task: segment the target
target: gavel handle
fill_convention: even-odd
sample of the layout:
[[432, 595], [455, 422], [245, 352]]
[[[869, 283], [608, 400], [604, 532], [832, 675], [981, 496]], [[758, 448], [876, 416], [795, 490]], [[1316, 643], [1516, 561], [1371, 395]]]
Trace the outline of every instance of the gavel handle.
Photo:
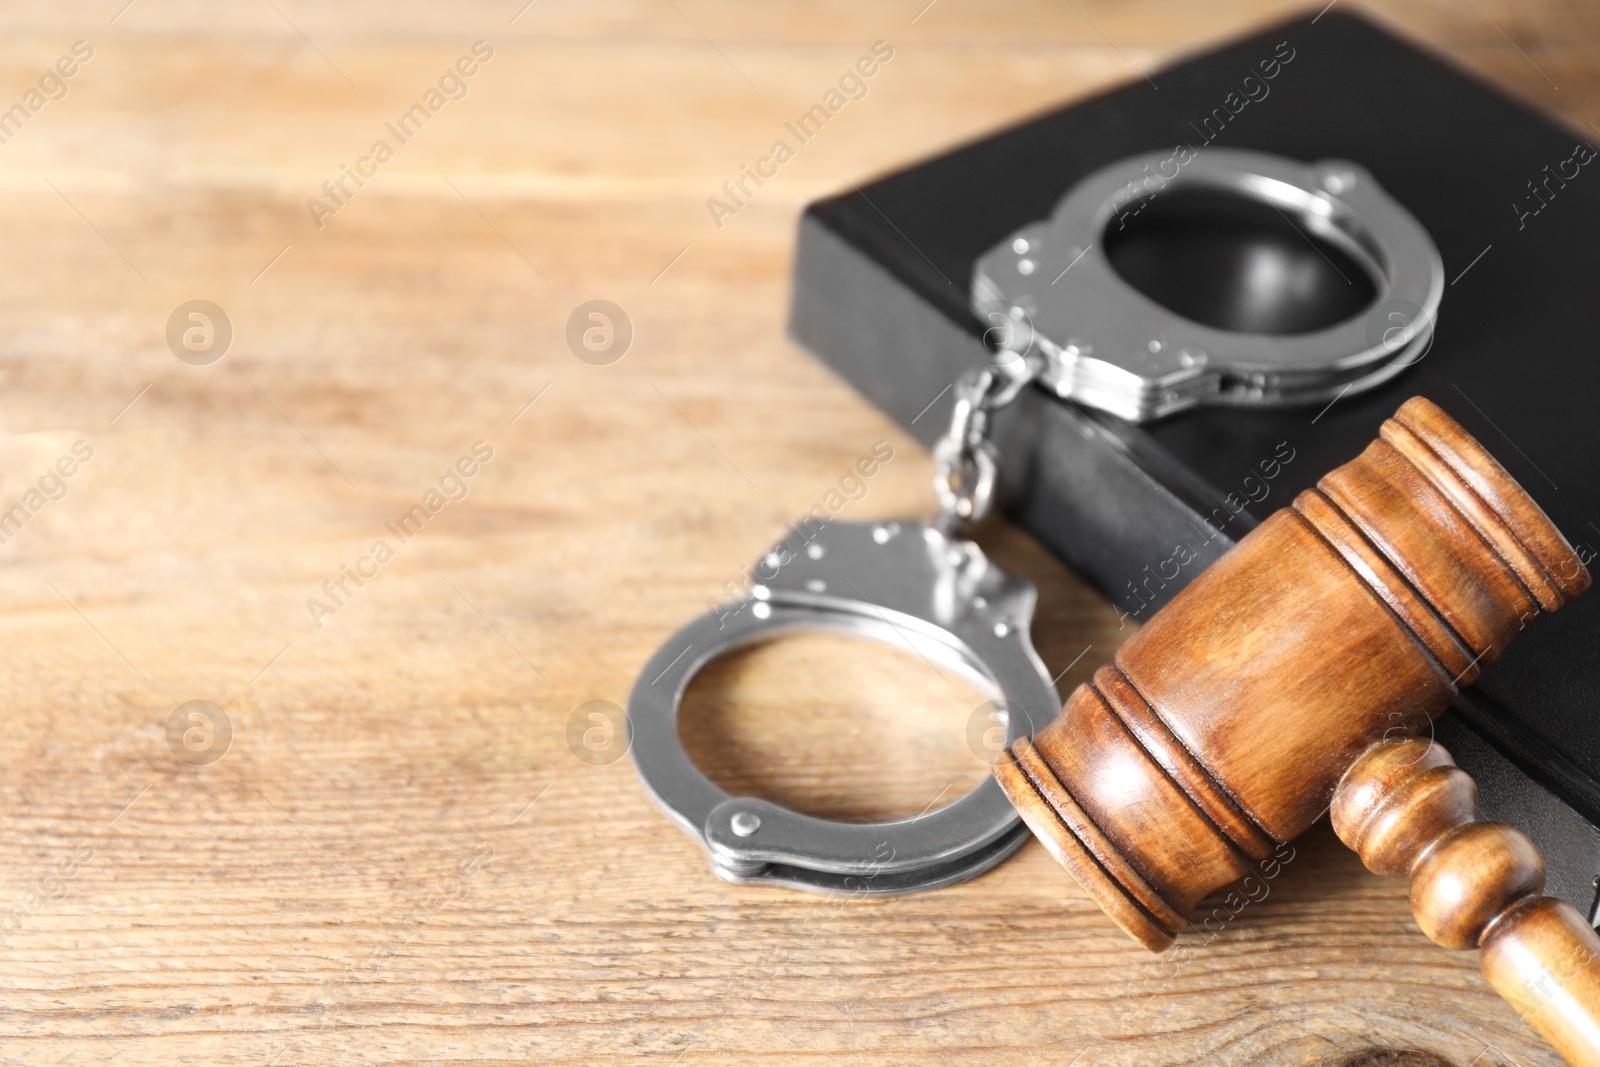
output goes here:
[[1348, 769], [1335, 792], [1331, 814], [1336, 834], [1377, 874], [1410, 877], [1412, 911], [1424, 933], [1446, 948], [1481, 948], [1481, 966], [1490, 984], [1575, 1067], [1600, 1067], [1600, 938], [1578, 912], [1564, 901], [1542, 895], [1545, 865], [1534, 843], [1511, 826], [1478, 821], [1476, 784], [1435, 741], [1410, 737], [1374, 744]]

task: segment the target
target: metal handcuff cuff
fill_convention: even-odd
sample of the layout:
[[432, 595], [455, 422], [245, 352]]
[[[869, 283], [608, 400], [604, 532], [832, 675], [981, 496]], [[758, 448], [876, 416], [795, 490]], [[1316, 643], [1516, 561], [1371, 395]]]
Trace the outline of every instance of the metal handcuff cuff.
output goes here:
[[[1017, 849], [1029, 833], [995, 781], [987, 778], [967, 795], [929, 814], [890, 822], [845, 823], [808, 816], [758, 798], [729, 796], [694, 765], [678, 737], [678, 712], [689, 683], [708, 663], [740, 647], [796, 631], [828, 631], [872, 638], [927, 658], [998, 696], [1006, 746], [1054, 718], [1061, 700], [1029, 637], [1037, 593], [1030, 583], [996, 566], [961, 531], [989, 511], [997, 479], [997, 452], [989, 440], [990, 416], [1034, 382], [1060, 396], [1138, 421], [1201, 403], [1275, 405], [1335, 396], [1385, 380], [1425, 354], [1442, 289], [1443, 267], [1427, 233], [1361, 169], [1346, 163], [1301, 164], [1262, 154], [1211, 149], [1163, 184], [1220, 189], [1264, 200], [1351, 255], [1373, 276], [1378, 309], [1404, 308], [1402, 319], [1374, 333], [1371, 313], [1316, 333], [1284, 338], [1221, 331], [1180, 318], [1124, 283], [1094, 246], [1113, 218], [1150, 187], [1139, 182], [1167, 153], [1135, 156], [1090, 175], [1067, 193], [1050, 220], [1025, 227], [979, 259], [971, 304], [1005, 324], [1000, 350], [956, 380], [950, 428], [934, 447], [937, 513], [928, 523], [801, 521], [757, 566], [759, 581], [745, 597], [682, 627], [649, 659], [632, 689], [628, 709], [631, 754], [638, 774], [663, 811], [706, 849], [714, 872], [730, 882], [776, 884], [823, 892], [902, 893], [945, 886], [986, 871]], [[1070, 270], [1076, 275], [1071, 287], [1052, 284]]]
[[678, 738], [677, 711], [691, 678], [712, 660], [746, 644], [795, 631], [830, 631], [877, 639], [948, 668], [984, 690], [998, 690], [1008, 744], [1048, 721], [1060, 707], [1056, 690], [1028, 637], [1036, 596], [1031, 584], [991, 564], [977, 545], [959, 536], [962, 523], [982, 518], [992, 498], [996, 469], [993, 449], [984, 438], [988, 410], [1014, 396], [1031, 375], [987, 369], [968, 372], [958, 384], [952, 428], [937, 449], [939, 513], [930, 523], [801, 522], [758, 566], [762, 581], [742, 600], [682, 627], [647, 663], [633, 688], [628, 709], [631, 750], [637, 771], [663, 810], [707, 849], [714, 872], [729, 881], [774, 883], [820, 891], [891, 893], [937, 888], [978, 874], [1011, 854], [1028, 835], [997, 783], [987, 778], [966, 796], [927, 815], [892, 822], [841, 823], [801, 814], [764, 800], [729, 796], [694, 766]]

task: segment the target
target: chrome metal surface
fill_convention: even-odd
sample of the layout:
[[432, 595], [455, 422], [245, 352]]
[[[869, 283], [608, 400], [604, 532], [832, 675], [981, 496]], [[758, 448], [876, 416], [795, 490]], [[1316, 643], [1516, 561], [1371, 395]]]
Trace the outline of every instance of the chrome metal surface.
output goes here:
[[706, 849], [715, 873], [731, 882], [780, 884], [814, 891], [869, 894], [902, 893], [952, 884], [986, 870], [1016, 849], [1028, 833], [995, 781], [989, 777], [963, 798], [917, 818], [875, 823], [840, 823], [807, 816], [760, 799], [730, 796], [692, 763], [678, 737], [678, 712], [688, 682], [713, 659], [741, 646], [792, 632], [824, 630], [872, 638], [921, 657], [935, 670], [951, 672], [1004, 700], [1007, 744], [1046, 722], [1060, 709], [1056, 690], [1028, 637], [1037, 593], [1031, 584], [990, 563], [975, 544], [919, 523], [822, 523], [814, 520], [798, 526], [757, 565], [760, 580], [747, 597], [698, 618], [668, 640], [639, 674], [628, 707], [632, 757], [640, 777], [663, 810]]
[[[1430, 342], [1444, 283], [1442, 260], [1425, 229], [1359, 165], [1333, 159], [1309, 165], [1262, 153], [1204, 147], [1184, 159], [1169, 149], [1131, 157], [1085, 177], [1061, 199], [1050, 219], [1028, 225], [987, 252], [976, 264], [971, 300], [983, 321], [1010, 316], [1005, 342], [1021, 353], [1035, 348], [1046, 362], [1040, 382], [1061, 396], [1134, 420], [1152, 419], [1200, 404], [1277, 405], [1322, 401], [1377, 385], [1423, 357]], [[1272, 205], [1294, 228], [1328, 242], [1360, 264], [1376, 289], [1376, 298], [1362, 313], [1315, 332], [1275, 335], [1228, 331], [1193, 322], [1161, 306], [1118, 276], [1105, 252], [1107, 228], [1179, 188], [1229, 192]]]
[[1013, 357], [1003, 366], [968, 369], [955, 383], [950, 427], [932, 448], [935, 469], [932, 484], [939, 509], [932, 525], [951, 535], [964, 523], [982, 520], [991, 505], [998, 472], [997, 451], [988, 439], [988, 414], [1013, 400], [1021, 388], [1037, 376], [1040, 366], [1039, 360]]

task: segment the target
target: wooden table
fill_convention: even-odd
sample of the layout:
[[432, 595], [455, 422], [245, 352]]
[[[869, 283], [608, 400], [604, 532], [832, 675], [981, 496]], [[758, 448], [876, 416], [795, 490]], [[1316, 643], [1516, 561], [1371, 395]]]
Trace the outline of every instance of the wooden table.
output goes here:
[[[994, 873], [937, 894], [844, 902], [725, 885], [647, 800], [627, 761], [585, 763], [586, 701], [624, 702], [635, 671], [667, 633], [699, 611], [878, 440], [896, 452], [845, 517], [917, 516], [928, 508], [928, 459], [913, 442], [782, 335], [795, 217], [806, 200], [1294, 11], [1276, 1], [750, 5], [693, 0], [589, 6], [551, 0], [412, 5], [97, 0], [14, 6], [0, 16], [0, 108], [45, 82], [39, 105], [0, 147], [5, 268], [0, 293], [0, 508], [25, 507], [0, 550], [0, 752], [0, 1060], [8, 1064], [833, 1063], [1440, 1063], [1371, 1049], [1422, 1049], [1460, 1066], [1556, 1062], [1478, 977], [1475, 958], [1430, 946], [1411, 923], [1401, 884], [1370, 877], [1324, 830], [1311, 834], [1278, 880], [1213, 939], [1187, 934], [1173, 957], [1150, 957], [1113, 928], [1035, 843]], [[827, 816], [912, 815], [982, 778], [964, 733], [977, 700], [910, 658], [820, 638], [785, 642], [721, 663], [693, 690], [685, 741], [718, 781]], [[1580, 0], [1415, 0], [1380, 16], [1579, 126], [1600, 114], [1600, 12]], [[1065, 691], [1124, 637], [1103, 601], [1018, 533], [995, 528], [988, 548], [1042, 585], [1038, 643]], [[878, 39], [896, 51], [851, 107], [718, 229], [705, 204]], [[578, 360], [564, 338], [574, 308], [599, 297], [624, 307], [635, 333], [624, 359], [602, 366]], [[200, 298], [222, 307], [234, 335], [223, 359], [177, 359], [166, 335], [175, 308]], [[404, 144], [386, 129], [463, 57], [472, 74]], [[388, 528], [444, 480], [438, 511], [408, 540]], [[45, 77], [80, 39], [93, 51], [66, 79]], [[218, 706], [207, 728], [175, 709], [196, 699]]]

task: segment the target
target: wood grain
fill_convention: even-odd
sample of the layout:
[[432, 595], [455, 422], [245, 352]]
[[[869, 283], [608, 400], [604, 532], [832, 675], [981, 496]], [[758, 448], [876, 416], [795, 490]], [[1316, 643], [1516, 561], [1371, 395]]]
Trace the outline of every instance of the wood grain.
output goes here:
[[[78, 39], [96, 55], [0, 152], [5, 283], [0, 289], [0, 502], [10, 507], [79, 439], [95, 454], [0, 552], [0, 906], [15, 910], [0, 949], [0, 1061], [23, 1064], [792, 1063], [1336, 1064], [1378, 1048], [1429, 1052], [1454, 1065], [1558, 1062], [1465, 960], [1416, 937], [1403, 886], [1372, 877], [1322, 828], [1301, 841], [1264, 898], [1188, 934], [1160, 961], [1126, 940], [1035, 845], [979, 881], [924, 897], [845, 904], [723, 885], [694, 846], [652, 810], [625, 761], [592, 767], [567, 748], [568, 717], [587, 700], [623, 701], [638, 665], [881, 438], [898, 452], [847, 516], [917, 516], [927, 511], [927, 457], [844, 385], [782, 338], [793, 223], [806, 200], [1294, 11], [1266, 0], [1002, 5], [644, 3], [521, 3], [208, 5], [179, 0], [14, 5], [0, 15], [0, 104], [17, 100]], [[882, 670], [877, 651], [837, 650], [828, 691], [758, 655], [707, 681], [706, 700], [746, 743], [697, 748], [724, 780], [763, 781], [796, 803], [846, 815], [927, 802], [975, 773], [958, 701], [906, 673], [906, 707], [872, 718], [839, 682]], [[1596, 9], [1587, 3], [1416, 0], [1377, 14], [1580, 127], [1600, 102]], [[1125, 636], [1108, 606], [1018, 534], [997, 526], [987, 547], [1042, 584], [1040, 645], [1064, 692], [1087, 678]], [[878, 38], [897, 48], [870, 91], [719, 231], [703, 203]], [[304, 204], [479, 38], [497, 50], [470, 85], [319, 231]], [[305, 606], [480, 439], [496, 451], [469, 486], [318, 628]], [[617, 301], [636, 326], [632, 350], [611, 367], [579, 362], [562, 339], [572, 309], [593, 297]], [[225, 307], [236, 334], [226, 358], [206, 368], [179, 363], [164, 339], [172, 309], [199, 297]], [[191, 699], [215, 701], [233, 723], [232, 749], [210, 767], [181, 763], [167, 746], [168, 715]], [[883, 781], [876, 744], [916, 723], [920, 699], [949, 730]], [[768, 757], [772, 738], [829, 761], [828, 774]]]
[[1422, 930], [1432, 940], [1450, 949], [1481, 949], [1480, 962], [1490, 984], [1575, 1067], [1600, 1066], [1600, 935], [1565, 901], [1543, 896], [1545, 865], [1536, 845], [1512, 826], [1477, 820], [1475, 783], [1438, 744], [1427, 737], [1379, 741], [1354, 763], [1338, 785], [1330, 815], [1333, 828], [1372, 871], [1410, 877], [1412, 910]]

